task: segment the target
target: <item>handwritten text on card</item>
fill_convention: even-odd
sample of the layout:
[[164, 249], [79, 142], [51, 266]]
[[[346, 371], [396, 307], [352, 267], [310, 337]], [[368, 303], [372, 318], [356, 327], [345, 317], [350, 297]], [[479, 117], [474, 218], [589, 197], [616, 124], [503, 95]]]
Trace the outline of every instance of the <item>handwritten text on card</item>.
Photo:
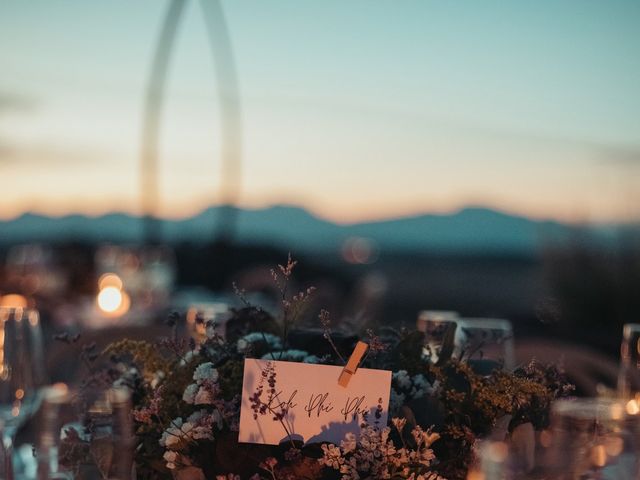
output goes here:
[[382, 370], [358, 369], [346, 388], [339, 385], [337, 381], [343, 367], [267, 360], [245, 359], [239, 441], [244, 442], [268, 444], [278, 444], [290, 437], [307, 443], [326, 441], [337, 443], [349, 432], [358, 433], [362, 423], [385, 426], [387, 422], [391, 372]]

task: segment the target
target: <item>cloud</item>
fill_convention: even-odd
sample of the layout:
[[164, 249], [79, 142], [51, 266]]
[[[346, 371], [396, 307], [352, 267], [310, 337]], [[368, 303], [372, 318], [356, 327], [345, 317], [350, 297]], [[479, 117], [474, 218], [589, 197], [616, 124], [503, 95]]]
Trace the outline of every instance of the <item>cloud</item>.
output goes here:
[[0, 138], [0, 167], [19, 164], [26, 167], [37, 166], [58, 166], [74, 164], [89, 163], [95, 164], [109, 158], [109, 152], [95, 148], [91, 148], [87, 146], [64, 146], [52, 144], [30, 145], [22, 145], [9, 142]]
[[[39, 166], [48, 165], [52, 166], [74, 164], [85, 162], [89, 159], [96, 161], [104, 160], [107, 156], [107, 152], [84, 146], [61, 145], [52, 143], [25, 143], [11, 139], [6, 135], [0, 135], [0, 167], [19, 164], [23, 166]], [[35, 98], [20, 93], [0, 91], [0, 116], [12, 113], [28, 113], [38, 109], [39, 103]]]
[[640, 167], [640, 149], [608, 147], [609, 148], [601, 148], [598, 159], [605, 163], [611, 165], [616, 165], [622, 167]]
[[25, 112], [34, 110], [36, 107], [38, 102], [34, 98], [24, 95], [11, 92], [4, 92], [0, 91], [0, 113], [7, 112]]

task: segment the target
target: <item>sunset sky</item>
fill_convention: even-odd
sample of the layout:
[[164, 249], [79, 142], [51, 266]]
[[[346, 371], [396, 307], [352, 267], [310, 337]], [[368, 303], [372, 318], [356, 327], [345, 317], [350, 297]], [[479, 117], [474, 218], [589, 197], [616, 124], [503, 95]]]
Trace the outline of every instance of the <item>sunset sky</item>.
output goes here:
[[[252, 208], [281, 203], [300, 205], [325, 218], [345, 222], [429, 212], [446, 212], [468, 205], [482, 205], [528, 216], [582, 222], [640, 220], [640, 1], [496, 1], [250, 1], [223, 1], [237, 61], [243, 111], [244, 147], [241, 204]], [[167, 3], [163, 1], [13, 1], [0, 2], [0, 218], [10, 218], [28, 211], [59, 215], [70, 213], [139, 212], [139, 156], [143, 97], [154, 44]], [[161, 213], [173, 217], [189, 216], [219, 201], [220, 167], [218, 100], [211, 57], [199, 3], [192, 2], [182, 24], [171, 69], [161, 145]]]

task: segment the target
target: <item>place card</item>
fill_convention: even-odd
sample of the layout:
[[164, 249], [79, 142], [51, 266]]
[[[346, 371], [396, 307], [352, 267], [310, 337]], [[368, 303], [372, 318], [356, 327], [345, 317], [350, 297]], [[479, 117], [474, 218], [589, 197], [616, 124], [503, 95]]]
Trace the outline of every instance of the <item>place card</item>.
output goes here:
[[386, 426], [387, 422], [391, 380], [391, 371], [358, 368], [345, 388], [337, 383], [344, 367], [269, 360], [245, 359], [239, 437], [239, 442], [276, 445], [291, 438], [308, 443], [323, 442], [339, 443], [349, 431], [358, 435], [362, 424]]

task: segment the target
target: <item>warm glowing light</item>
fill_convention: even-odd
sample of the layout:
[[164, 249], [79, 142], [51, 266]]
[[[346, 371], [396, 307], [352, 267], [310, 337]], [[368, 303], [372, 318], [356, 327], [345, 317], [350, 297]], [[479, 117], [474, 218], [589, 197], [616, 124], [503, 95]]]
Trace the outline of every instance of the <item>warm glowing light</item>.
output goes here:
[[11, 414], [13, 417], [17, 417], [20, 413], [20, 406], [13, 406], [11, 410]]
[[606, 454], [610, 456], [610, 457], [614, 457], [619, 456], [622, 452], [624, 448], [624, 443], [622, 438], [618, 437], [610, 437], [605, 440], [605, 448]]
[[65, 402], [68, 398], [69, 390], [68, 386], [64, 383], [56, 383], [48, 387], [46, 387], [43, 392], [45, 398], [47, 402], [52, 403], [61, 404]]
[[107, 287], [98, 293], [97, 303], [99, 308], [104, 315], [110, 317], [120, 317], [129, 311], [131, 304], [130, 296], [126, 292], [121, 291], [114, 287]]
[[626, 412], [630, 415], [637, 415], [640, 411], [640, 407], [637, 400], [633, 399], [626, 403]]
[[502, 442], [496, 442], [489, 445], [487, 450], [487, 454], [490, 460], [496, 463], [501, 463], [505, 461], [507, 457], [508, 453], [508, 447], [506, 443]]
[[196, 321], [196, 318], [198, 313], [198, 309], [194, 307], [190, 307], [187, 312], [186, 319], [188, 324], [190, 325], [194, 325]]
[[623, 417], [624, 409], [622, 405], [617, 403], [612, 405], [611, 406], [611, 411], [610, 409], [611, 414], [611, 418], [614, 420], [619, 420]]
[[129, 296], [126, 292], [122, 291], [122, 301], [119, 308], [115, 313], [115, 315], [119, 316], [123, 315], [129, 311], [131, 304], [131, 300]]
[[123, 283], [121, 279], [117, 274], [113, 273], [104, 273], [100, 278], [98, 283], [100, 290], [104, 289], [108, 287], [114, 287], [118, 289], [118, 290], [122, 290], [123, 286]]
[[607, 453], [604, 445], [596, 445], [591, 449], [590, 458], [592, 465], [599, 467], [605, 467], [607, 458]]
[[467, 476], [467, 480], [485, 480], [485, 477], [483, 473], [479, 471], [474, 470], [470, 470]]
[[18, 401], [19, 400], [23, 399], [25, 394], [24, 390], [19, 388], [19, 390], [18, 388], [15, 393], [15, 397]]
[[97, 298], [97, 304], [103, 315], [110, 317], [119, 317], [127, 313], [130, 307], [130, 297], [123, 289], [123, 283], [120, 277], [114, 273], [106, 273], [101, 276], [99, 280], [99, 292]]
[[51, 388], [61, 393], [68, 393], [68, 388], [67, 384], [60, 382], [59, 382], [52, 385]]
[[0, 307], [19, 308], [27, 308], [27, 300], [24, 296], [17, 294], [7, 294], [0, 297]]
[[122, 295], [121, 290], [115, 287], [112, 286], [101, 289], [97, 299], [99, 308], [107, 313], [112, 313], [116, 311], [120, 306], [122, 302]]
[[31, 310], [28, 315], [28, 320], [30, 325], [36, 327], [39, 323], [39, 315], [37, 311], [33, 310]]

